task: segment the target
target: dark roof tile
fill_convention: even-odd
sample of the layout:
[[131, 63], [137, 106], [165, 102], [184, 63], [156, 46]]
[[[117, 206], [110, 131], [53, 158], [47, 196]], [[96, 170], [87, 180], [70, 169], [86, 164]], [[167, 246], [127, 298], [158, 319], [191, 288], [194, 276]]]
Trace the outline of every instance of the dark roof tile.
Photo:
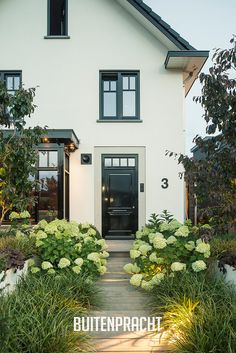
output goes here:
[[132, 5], [144, 16], [154, 25], [175, 44], [176, 44], [179, 49], [184, 50], [197, 50], [192, 46], [174, 30], [171, 27], [171, 26], [161, 19], [161, 17], [154, 12], [150, 7], [141, 0], [126, 0]]

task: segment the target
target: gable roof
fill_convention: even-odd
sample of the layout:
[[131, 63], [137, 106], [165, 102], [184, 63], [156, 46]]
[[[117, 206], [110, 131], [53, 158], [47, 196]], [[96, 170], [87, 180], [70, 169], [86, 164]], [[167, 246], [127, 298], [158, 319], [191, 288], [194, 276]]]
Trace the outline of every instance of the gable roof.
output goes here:
[[126, 0], [137, 10], [150, 22], [158, 29], [172, 42], [181, 50], [197, 50], [192, 46], [173, 29], [172, 29], [170, 25], [163, 21], [161, 17], [155, 13], [152, 9], [141, 0]]
[[142, 0], [117, 0], [120, 4], [132, 13], [136, 18], [168, 48], [169, 48], [164, 65], [167, 70], [178, 70], [183, 72], [183, 84], [185, 88], [185, 96], [187, 95], [198, 76], [207, 59], [209, 56], [209, 50], [198, 50], [192, 46], [173, 29], [158, 15]]

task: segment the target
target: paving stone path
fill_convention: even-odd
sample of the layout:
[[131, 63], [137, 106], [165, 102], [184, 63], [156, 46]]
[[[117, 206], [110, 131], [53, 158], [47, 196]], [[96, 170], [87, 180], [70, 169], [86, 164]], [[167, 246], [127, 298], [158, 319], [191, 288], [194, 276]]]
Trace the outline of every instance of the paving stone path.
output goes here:
[[[99, 311], [92, 312], [90, 316], [119, 317], [145, 317], [150, 316], [147, 304], [147, 295], [130, 285], [129, 281], [130, 276], [123, 271], [123, 266], [130, 261], [129, 256], [129, 250], [131, 245], [131, 241], [123, 241], [113, 240], [107, 242], [110, 255], [108, 262], [108, 271], [100, 280], [98, 284], [102, 291], [103, 303]], [[147, 333], [146, 331], [132, 332], [124, 332], [122, 329], [117, 332], [94, 332], [90, 334], [94, 337], [94, 342], [97, 352], [123, 353], [136, 352], [148, 353], [153, 352], [166, 352], [170, 350], [167, 343], [162, 340], [160, 341], [159, 335], [152, 333]]]

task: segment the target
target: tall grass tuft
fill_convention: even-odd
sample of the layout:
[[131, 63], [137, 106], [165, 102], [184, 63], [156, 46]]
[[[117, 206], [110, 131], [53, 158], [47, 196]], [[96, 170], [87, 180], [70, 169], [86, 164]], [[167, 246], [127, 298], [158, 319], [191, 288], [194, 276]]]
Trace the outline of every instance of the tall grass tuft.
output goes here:
[[95, 288], [93, 283], [85, 277], [74, 274], [65, 272], [59, 276], [41, 275], [30, 275], [21, 281], [14, 292], [8, 296], [4, 296], [0, 298], [0, 314], [1, 312], [0, 324], [4, 322], [5, 331], [1, 338], [1, 353], [66, 353], [85, 352], [92, 351], [86, 333], [73, 333], [73, 320], [74, 316], [83, 316], [87, 315], [87, 309], [96, 303]]
[[172, 278], [167, 278], [160, 283], [152, 292], [152, 306], [156, 314], [163, 313], [164, 328], [168, 331], [175, 346], [173, 352], [178, 353], [236, 353], [236, 292], [234, 287], [225, 283], [223, 279], [214, 279], [210, 275], [200, 274], [186, 274]]

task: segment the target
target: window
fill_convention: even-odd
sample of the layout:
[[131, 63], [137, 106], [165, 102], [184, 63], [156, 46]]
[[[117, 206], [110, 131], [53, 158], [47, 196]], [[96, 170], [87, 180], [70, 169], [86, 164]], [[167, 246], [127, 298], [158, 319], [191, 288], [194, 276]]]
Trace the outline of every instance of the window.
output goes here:
[[139, 78], [139, 72], [100, 72], [100, 119], [105, 120], [115, 119], [119, 120], [140, 119], [140, 101]]
[[[12, 95], [15, 95], [16, 91], [21, 87], [21, 72], [17, 71], [0, 71], [0, 81], [6, 82], [5, 83], [7, 90], [7, 92]], [[9, 107], [5, 107], [5, 113], [9, 114], [11, 120], [12, 116], [10, 113], [10, 109]]]
[[136, 162], [135, 158], [131, 157], [121, 157], [123, 158], [116, 157], [110, 158], [112, 157], [105, 157], [104, 160], [104, 165], [106, 168], [113, 167], [136, 167]]
[[43, 219], [50, 221], [56, 218], [64, 218], [69, 219], [69, 155], [64, 150], [64, 145], [49, 144], [47, 148], [44, 144], [38, 146], [37, 176], [36, 177], [40, 184], [40, 189], [36, 196], [37, 198], [37, 202], [35, 208], [31, 209], [31, 213], [36, 222], [37, 222]]
[[14, 95], [16, 91], [20, 88], [21, 84], [21, 72], [7, 71], [0, 71], [0, 80], [5, 82], [8, 93]]
[[66, 0], [48, 0], [48, 36], [67, 36], [67, 28], [68, 8], [68, 1]]

